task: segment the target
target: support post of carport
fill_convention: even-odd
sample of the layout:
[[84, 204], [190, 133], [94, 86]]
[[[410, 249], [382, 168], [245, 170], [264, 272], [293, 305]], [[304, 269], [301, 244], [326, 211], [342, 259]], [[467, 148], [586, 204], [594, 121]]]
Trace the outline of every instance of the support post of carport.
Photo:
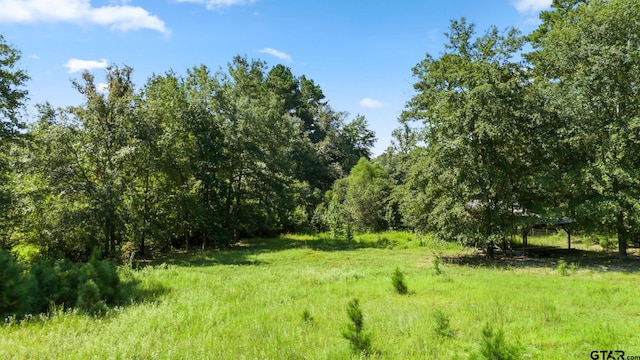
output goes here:
[[570, 250], [571, 248], [571, 233], [570, 229], [566, 226], [563, 226], [562, 229], [566, 232], [568, 237], [567, 238], [568, 249]]
[[522, 229], [522, 246], [523, 244], [522, 255], [523, 257], [526, 256], [526, 248], [528, 244], [528, 233], [530, 232], [530, 228], [525, 226]]

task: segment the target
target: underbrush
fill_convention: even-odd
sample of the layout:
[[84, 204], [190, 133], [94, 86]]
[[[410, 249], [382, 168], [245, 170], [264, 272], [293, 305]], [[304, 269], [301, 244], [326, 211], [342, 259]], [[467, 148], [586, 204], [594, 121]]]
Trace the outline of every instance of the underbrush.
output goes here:
[[110, 260], [99, 260], [96, 254], [92, 255], [87, 263], [78, 263], [63, 259], [54, 260], [42, 259], [35, 260], [31, 263], [24, 264], [16, 260], [13, 255], [5, 251], [0, 251], [0, 318], [6, 322], [18, 320], [30, 314], [37, 314], [46, 313], [53, 309], [74, 309], [82, 313], [93, 316], [104, 315], [109, 308], [125, 302], [132, 295], [133, 287], [131, 283], [123, 283], [120, 278], [118, 269]]

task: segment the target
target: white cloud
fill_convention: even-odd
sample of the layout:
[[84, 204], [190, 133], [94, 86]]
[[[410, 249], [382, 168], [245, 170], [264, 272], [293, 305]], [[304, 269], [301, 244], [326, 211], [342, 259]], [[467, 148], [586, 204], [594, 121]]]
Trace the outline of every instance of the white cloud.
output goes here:
[[150, 29], [165, 33], [169, 32], [162, 20], [140, 7], [127, 5], [128, 1], [122, 1], [120, 5], [114, 5], [98, 7], [93, 7], [89, 0], [0, 0], [0, 23], [30, 23], [42, 21], [57, 22], [88, 23], [109, 26], [111, 30], [117, 30], [124, 31], [140, 29]]
[[521, 13], [537, 13], [550, 7], [553, 0], [519, 0], [513, 3], [513, 4], [517, 10]]
[[291, 56], [285, 53], [272, 48], [265, 48], [261, 50], [259, 50], [259, 52], [268, 54], [276, 57], [282, 60], [284, 60], [288, 62], [292, 62], [292, 60]]
[[30, 57], [33, 59], [37, 60], [41, 59], [39, 58], [41, 57], [36, 54], [32, 54]]
[[174, 0], [177, 2], [187, 2], [192, 3], [205, 4], [207, 9], [211, 10], [216, 9], [238, 5], [250, 4], [255, 2], [255, 0]]
[[369, 98], [364, 98], [358, 103], [362, 106], [365, 107], [379, 109], [377, 108], [381, 108], [385, 105], [383, 103], [377, 100]]
[[98, 83], [97, 85], [96, 83], [96, 88], [99, 93], [106, 94], [108, 93], [108, 84], [106, 83]]
[[63, 66], [67, 68], [69, 73], [73, 73], [82, 71], [87, 70], [100, 69], [108, 67], [108, 61], [105, 59], [101, 59], [100, 61], [90, 60], [83, 60], [74, 58], [70, 58]]
[[122, 31], [135, 30], [143, 28], [155, 30], [165, 33], [169, 32], [165, 26], [164, 22], [155, 16], [150, 15], [145, 9], [139, 7], [123, 6], [107, 6], [98, 8], [92, 9], [90, 18], [92, 22], [100, 25], [109, 26], [111, 30], [118, 30]]

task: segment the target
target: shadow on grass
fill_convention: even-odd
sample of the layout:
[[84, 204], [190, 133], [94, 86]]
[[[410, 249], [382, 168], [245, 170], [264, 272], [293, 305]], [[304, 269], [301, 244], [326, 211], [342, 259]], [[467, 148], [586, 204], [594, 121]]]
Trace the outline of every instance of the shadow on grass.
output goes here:
[[385, 236], [380, 236], [374, 241], [350, 241], [338, 239], [321, 237], [308, 240], [301, 240], [284, 237], [245, 239], [228, 248], [190, 251], [175, 251], [149, 261], [142, 261], [138, 263], [139, 268], [149, 265], [167, 264], [185, 267], [204, 267], [220, 265], [235, 266], [257, 266], [266, 264], [266, 262], [255, 259], [254, 255], [284, 251], [292, 249], [308, 249], [327, 252], [348, 251], [370, 248], [379, 249], [392, 249], [398, 245], [398, 241], [392, 240]]
[[[310, 249], [316, 251], [330, 252], [351, 251], [361, 249], [394, 249], [399, 243], [395, 240], [391, 240], [392, 236], [379, 236], [370, 240], [350, 241], [326, 237], [317, 237], [307, 240], [295, 239], [284, 236], [273, 238], [256, 238], [243, 240], [228, 248], [191, 251], [175, 251], [153, 260], [149, 264], [166, 264], [184, 267], [235, 266], [260, 266], [268, 263], [255, 259], [256, 255], [296, 249]], [[574, 263], [578, 268], [602, 271], [615, 271], [631, 273], [640, 271], [640, 249], [629, 249], [629, 256], [621, 260], [615, 252], [574, 249], [567, 249], [560, 246], [536, 245], [529, 244], [523, 257], [520, 246], [515, 246], [506, 255], [497, 250], [495, 259], [489, 259], [482, 253], [477, 251], [470, 254], [464, 254], [441, 257], [444, 262], [456, 265], [477, 266], [504, 268], [542, 268], [557, 267], [560, 260], [564, 261], [568, 264]]]
[[131, 276], [127, 276], [121, 280], [120, 287], [121, 294], [119, 304], [120, 305], [125, 306], [137, 303], [154, 303], [158, 301], [160, 297], [169, 293], [171, 289], [158, 281], [144, 282]]
[[359, 249], [372, 248], [382, 249], [387, 248], [393, 248], [398, 245], [397, 241], [388, 239], [386, 236], [382, 236], [374, 241], [353, 241], [331, 238], [321, 237], [310, 240], [300, 240], [290, 239], [285, 237], [271, 238], [266, 239], [262, 238], [249, 239], [241, 242], [233, 248], [245, 248], [258, 253], [268, 251], [279, 251], [298, 248], [306, 248], [318, 251], [330, 252], [341, 251], [350, 251]]
[[455, 256], [443, 257], [443, 261], [454, 265], [479, 266], [501, 268], [543, 268], [556, 267], [561, 260], [569, 264], [575, 264], [578, 268], [602, 271], [612, 271], [628, 273], [640, 272], [640, 253], [635, 249], [629, 249], [627, 258], [620, 258], [617, 252], [601, 251], [578, 249], [569, 249], [556, 246], [528, 245], [524, 257], [521, 248], [505, 254], [498, 251], [493, 259], [489, 259], [484, 253], [480, 252]]

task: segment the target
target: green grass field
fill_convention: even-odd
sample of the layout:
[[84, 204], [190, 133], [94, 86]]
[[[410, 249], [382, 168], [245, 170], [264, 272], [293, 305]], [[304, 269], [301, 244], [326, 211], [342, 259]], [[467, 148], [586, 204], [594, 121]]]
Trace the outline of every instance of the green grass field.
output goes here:
[[[0, 327], [0, 359], [343, 359], [356, 358], [341, 333], [349, 322], [345, 306], [357, 297], [364, 315], [365, 328], [372, 336], [373, 358], [404, 359], [465, 359], [479, 350], [482, 328], [487, 324], [504, 331], [508, 343], [519, 347], [524, 359], [589, 359], [593, 350], [624, 350], [627, 356], [640, 355], [640, 276], [638, 255], [623, 261], [608, 253], [581, 251], [563, 258], [515, 259], [487, 263], [474, 251], [427, 239], [418, 240], [408, 233], [388, 233], [359, 236], [351, 243], [310, 236], [286, 236], [275, 239], [255, 239], [230, 250], [171, 255], [137, 270], [122, 269], [123, 278], [137, 281], [144, 295], [135, 303], [113, 310], [107, 317], [95, 318], [59, 310], [47, 317], [37, 316], [29, 320], [16, 321]], [[409, 293], [403, 296], [395, 292], [390, 278], [397, 267], [404, 273]], [[450, 336], [443, 336], [435, 330], [437, 313], [449, 320]], [[436, 274], [434, 263], [436, 256], [440, 259], [441, 275]], [[567, 263], [565, 274], [557, 268], [560, 259]], [[545, 246], [554, 241], [544, 237]]]

